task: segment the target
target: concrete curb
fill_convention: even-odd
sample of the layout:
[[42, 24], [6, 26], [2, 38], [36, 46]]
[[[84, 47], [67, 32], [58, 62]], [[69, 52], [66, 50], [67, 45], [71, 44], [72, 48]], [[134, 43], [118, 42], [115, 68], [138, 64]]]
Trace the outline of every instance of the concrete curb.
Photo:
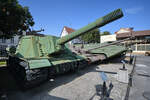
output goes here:
[[128, 100], [129, 99], [130, 87], [132, 87], [132, 80], [134, 72], [136, 61], [136, 56], [134, 56], [133, 63], [132, 61], [133, 67], [131, 74], [130, 72], [129, 78], [129, 82], [127, 88], [126, 94], [124, 100]]

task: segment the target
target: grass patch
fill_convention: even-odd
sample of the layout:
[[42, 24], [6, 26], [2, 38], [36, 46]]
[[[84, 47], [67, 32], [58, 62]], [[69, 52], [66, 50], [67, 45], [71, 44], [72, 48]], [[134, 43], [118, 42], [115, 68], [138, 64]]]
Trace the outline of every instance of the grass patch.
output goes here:
[[6, 65], [6, 61], [2, 61], [1, 63], [0, 61], [0, 66], [4, 65], [5, 66]]

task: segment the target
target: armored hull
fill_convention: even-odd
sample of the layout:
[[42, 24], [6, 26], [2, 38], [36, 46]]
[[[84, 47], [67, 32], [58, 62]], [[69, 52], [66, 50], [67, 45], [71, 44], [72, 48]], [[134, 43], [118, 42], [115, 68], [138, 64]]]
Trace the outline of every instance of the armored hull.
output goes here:
[[97, 43], [95, 44], [93, 44], [85, 45], [85, 49], [83, 50], [85, 50], [92, 54], [105, 54], [106, 58], [108, 59], [114, 57], [118, 55], [120, 55], [127, 51], [127, 48], [118, 44], [108, 45], [111, 43], [99, 43], [101, 44]]

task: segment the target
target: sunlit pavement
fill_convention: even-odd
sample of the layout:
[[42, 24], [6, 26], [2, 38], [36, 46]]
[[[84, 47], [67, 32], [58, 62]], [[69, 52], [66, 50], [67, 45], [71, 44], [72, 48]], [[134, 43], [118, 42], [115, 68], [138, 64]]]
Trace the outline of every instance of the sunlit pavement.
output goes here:
[[[102, 86], [103, 82], [100, 76], [100, 72], [105, 71], [108, 78], [108, 79], [106, 82], [107, 87], [108, 87], [110, 82], [112, 82], [113, 86], [109, 97], [114, 100], [123, 100], [126, 94], [128, 84], [119, 82], [116, 78], [116, 73], [118, 72], [119, 68], [122, 68], [122, 64], [120, 61], [114, 63], [114, 61], [106, 64], [103, 64], [88, 66], [84, 69], [79, 71], [79, 72], [62, 75], [58, 77], [51, 82], [51, 81], [45, 83], [35, 88], [27, 90], [27, 91], [16, 90], [14, 91], [9, 91], [6, 96], [8, 100], [98, 100], [101, 98], [98, 94], [99, 91], [101, 86]], [[127, 67], [129, 74], [132, 70], [132, 65], [126, 64], [126, 69]]]
[[150, 84], [149, 86], [150, 82], [150, 57], [146, 56], [137, 56], [136, 59], [136, 63], [134, 72], [133, 77], [132, 88], [131, 86], [130, 91], [129, 100], [150, 100]]

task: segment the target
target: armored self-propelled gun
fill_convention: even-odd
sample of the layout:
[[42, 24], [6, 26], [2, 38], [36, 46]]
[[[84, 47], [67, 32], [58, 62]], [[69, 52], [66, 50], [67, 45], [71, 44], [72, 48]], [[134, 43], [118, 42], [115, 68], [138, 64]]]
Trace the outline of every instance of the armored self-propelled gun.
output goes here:
[[[68, 42], [75, 38], [96, 28], [102, 27], [103, 26], [123, 16], [121, 9], [118, 9], [98, 19], [94, 22], [68, 35], [61, 38], [60, 37], [52, 36], [23, 36], [20, 40], [15, 52], [13, 53], [12, 54], [10, 50], [9, 57], [7, 64], [8, 68], [14, 77], [15, 77], [16, 81], [19, 85], [19, 86], [27, 88], [28, 87], [32, 87], [48, 79], [57, 74], [61, 74], [72, 70], [76, 70], [81, 68], [89, 64], [93, 61], [97, 61], [93, 55], [87, 55], [75, 53], [70, 50], [67, 43]], [[99, 54], [99, 59], [104, 56]], [[122, 52], [122, 49], [121, 49], [116, 52]], [[105, 54], [105, 52], [102, 53]], [[97, 51], [100, 52], [102, 51]]]

